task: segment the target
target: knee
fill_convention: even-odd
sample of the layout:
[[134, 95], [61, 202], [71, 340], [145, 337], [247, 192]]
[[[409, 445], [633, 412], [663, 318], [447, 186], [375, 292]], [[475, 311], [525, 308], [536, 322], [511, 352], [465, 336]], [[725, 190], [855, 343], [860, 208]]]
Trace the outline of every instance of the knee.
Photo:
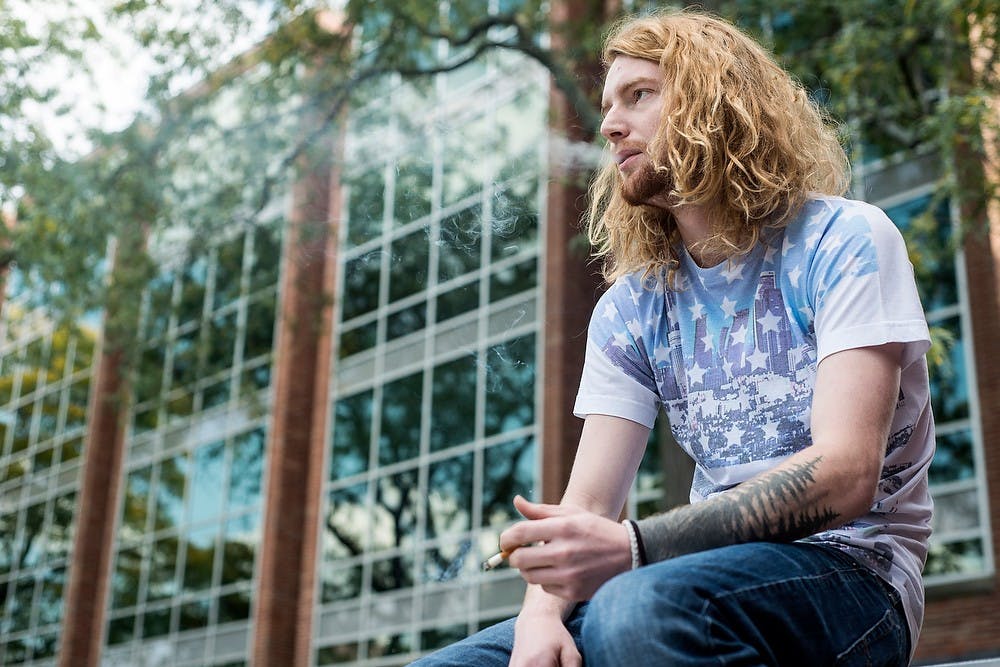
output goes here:
[[646, 664], [647, 656], [656, 655], [668, 658], [676, 652], [690, 650], [692, 642], [703, 642], [705, 638], [705, 597], [696, 586], [671, 576], [652, 576], [640, 569], [614, 578], [599, 589], [589, 604], [581, 632], [584, 656], [588, 667], [634, 664]]

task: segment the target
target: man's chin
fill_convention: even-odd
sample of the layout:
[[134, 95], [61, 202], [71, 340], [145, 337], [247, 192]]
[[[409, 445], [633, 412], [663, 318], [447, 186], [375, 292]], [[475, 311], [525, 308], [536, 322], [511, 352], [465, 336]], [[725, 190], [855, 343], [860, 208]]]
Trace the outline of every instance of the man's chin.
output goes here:
[[668, 174], [656, 171], [647, 166], [640, 171], [624, 178], [621, 185], [621, 195], [625, 202], [634, 206], [660, 206], [659, 202], [665, 201], [671, 189], [671, 180]]

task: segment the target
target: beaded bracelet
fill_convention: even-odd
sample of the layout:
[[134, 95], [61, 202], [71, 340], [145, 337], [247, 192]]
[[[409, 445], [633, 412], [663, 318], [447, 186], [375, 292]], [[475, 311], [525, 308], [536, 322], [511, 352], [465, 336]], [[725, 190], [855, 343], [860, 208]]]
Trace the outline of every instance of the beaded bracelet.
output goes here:
[[642, 543], [638, 528], [634, 521], [626, 519], [621, 522], [626, 527], [629, 539], [632, 565], [633, 570], [641, 566], [646, 564], [646, 560], [644, 547]]

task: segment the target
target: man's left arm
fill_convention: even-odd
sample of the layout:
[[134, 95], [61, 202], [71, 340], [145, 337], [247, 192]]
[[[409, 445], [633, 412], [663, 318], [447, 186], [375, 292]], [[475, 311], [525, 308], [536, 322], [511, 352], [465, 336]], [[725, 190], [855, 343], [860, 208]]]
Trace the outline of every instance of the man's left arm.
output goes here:
[[844, 524], [870, 511], [882, 468], [886, 444], [898, 397], [902, 344], [892, 343], [878, 346], [844, 350], [824, 358], [818, 366], [811, 415], [812, 444], [779, 465], [701, 503], [685, 506], [639, 522], [649, 559], [653, 561], [727, 545], [755, 541], [792, 541]]

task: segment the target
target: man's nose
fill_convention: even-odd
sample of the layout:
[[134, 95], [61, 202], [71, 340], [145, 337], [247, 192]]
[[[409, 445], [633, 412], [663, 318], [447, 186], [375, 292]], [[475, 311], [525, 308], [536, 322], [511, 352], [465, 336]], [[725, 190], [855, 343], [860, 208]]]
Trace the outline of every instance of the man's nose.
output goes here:
[[627, 127], [620, 115], [615, 109], [611, 109], [607, 113], [602, 121], [600, 128], [600, 132], [604, 137], [610, 141], [615, 141], [621, 139], [628, 135]]

